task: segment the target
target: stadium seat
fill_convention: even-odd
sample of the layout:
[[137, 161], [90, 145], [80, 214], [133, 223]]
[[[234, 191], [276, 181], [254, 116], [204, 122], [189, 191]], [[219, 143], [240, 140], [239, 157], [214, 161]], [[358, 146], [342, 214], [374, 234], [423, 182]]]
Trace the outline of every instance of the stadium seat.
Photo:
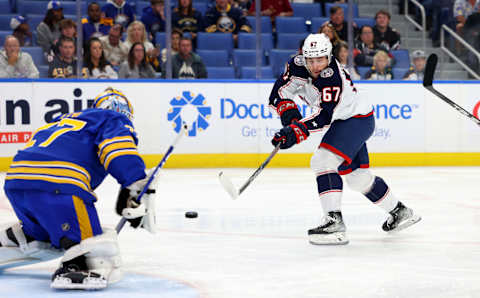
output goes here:
[[293, 16], [296, 17], [302, 17], [306, 19], [306, 20], [310, 20], [314, 17], [322, 17], [323, 15], [320, 3], [291, 3], [291, 4], [293, 11]]
[[372, 67], [364, 66], [362, 66], [357, 67], [357, 69], [358, 72], [361, 77], [361, 79], [365, 79], [365, 75], [371, 68]]
[[48, 64], [47, 63], [47, 61], [44, 54], [43, 55], [43, 51], [41, 47], [23, 47], [21, 50], [24, 52], [28, 53], [31, 55], [34, 62], [36, 66]]
[[[256, 64], [256, 50], [236, 49], [233, 52], [233, 63], [235, 67], [248, 66], [255, 66]], [[266, 59], [265, 55], [262, 55], [262, 65], [266, 65]]]
[[409, 69], [407, 68], [402, 68], [394, 67], [392, 71], [393, 71], [393, 76], [395, 80], [402, 80], [404, 76]]
[[366, 25], [373, 27], [375, 24], [375, 19], [373, 18], [354, 18], [354, 22], [357, 24], [358, 28], [361, 28]]
[[12, 18], [16, 16], [15, 14], [1, 14], [0, 17], [0, 31], [6, 31], [11, 30], [10, 26], [10, 22]]
[[214, 50], [223, 49], [227, 50], [230, 55], [233, 48], [233, 38], [231, 33], [211, 33], [199, 32], [197, 35], [197, 49], [201, 49]]
[[[76, 15], [77, 8], [76, 7], [76, 2], [72, 1], [62, 1], [61, 4], [62, 2], [63, 11], [64, 15]], [[81, 7], [81, 11], [82, 15], [86, 15], [87, 13], [87, 7], [86, 2], [82, 2]], [[46, 13], [46, 8], [45, 11]]]
[[160, 45], [160, 48], [165, 48], [166, 44], [166, 33], [164, 32], [157, 32], [155, 35], [155, 43]]
[[305, 21], [306, 20], [302, 17], [276, 17], [276, 29], [277, 33], [302, 33], [307, 31]]
[[204, 63], [207, 67], [224, 67], [229, 66], [229, 56], [227, 51], [225, 50], [197, 50], [196, 52], [202, 59]]
[[[19, 0], [18, 7], [19, 14], [23, 15], [32, 14], [45, 15], [47, 10], [47, 6], [48, 2], [44, 1], [28, 0]], [[63, 11], [64, 15], [76, 15], [76, 2], [64, 1], [62, 3]], [[85, 1], [82, 4], [82, 14], [86, 14], [87, 10]]]
[[45, 15], [39, 14], [30, 14], [28, 15], [27, 16], [27, 22], [29, 25], [32, 32], [36, 30], [37, 26], [42, 22], [45, 17]]
[[277, 37], [277, 47], [275, 48], [282, 49], [291, 49], [295, 50], [300, 48], [300, 43], [307, 37], [308, 33], [279, 33]]
[[317, 32], [322, 25], [326, 22], [329, 21], [329, 18], [323, 17], [314, 17], [316, 18], [312, 18], [311, 23], [311, 32], [313, 33], [317, 33]]
[[396, 62], [394, 66], [398, 68], [408, 68], [410, 67], [410, 63], [409, 52], [407, 49], [402, 49], [404, 50], [395, 50], [390, 52], [395, 58]]
[[152, 4], [148, 1], [137, 1], [135, 6], [136, 12], [136, 14], [140, 16], [140, 19], [143, 13], [143, 9], [150, 6]]
[[[272, 24], [269, 16], [261, 16], [261, 32], [264, 33], [272, 33]], [[256, 31], [256, 18], [253, 16], [248, 16], [246, 17], [252, 29], [252, 32], [255, 33]]]
[[202, 14], [204, 17], [206, 10], [207, 12], [208, 4], [207, 2], [199, 2], [193, 1], [192, 6]]
[[[255, 49], [256, 47], [256, 34], [254, 33], [239, 33], [238, 36], [238, 48], [241, 49]], [[272, 34], [268, 33], [263, 33], [261, 34], [262, 44], [262, 48], [267, 52], [269, 52], [273, 47], [273, 41]]]
[[210, 79], [235, 79], [235, 71], [233, 67], [207, 67], [208, 77]]
[[38, 69], [40, 74], [40, 78], [48, 78], [48, 74], [49, 66], [47, 65], [36, 65], [37, 69]]
[[0, 12], [4, 14], [7, 14], [12, 12], [12, 10], [10, 4], [8, 0], [0, 0]]
[[[252, 66], [244, 66], [240, 68], [240, 78], [245, 79], [256, 79], [256, 67]], [[261, 79], [270, 79], [274, 78], [272, 68], [271, 66], [264, 66], [262, 67], [261, 68]]]
[[[346, 20], [348, 16], [348, 3], [325, 3], [325, 15], [326, 17], [330, 17], [330, 8], [334, 6], [339, 6], [343, 8], [345, 19]], [[359, 16], [358, 9], [358, 7], [355, 3], [353, 6], [353, 17], [356, 18]], [[374, 13], [373, 11], [372, 14]]]
[[272, 49], [270, 52], [270, 64], [272, 67], [274, 77], [277, 77], [282, 72], [283, 72], [285, 64], [288, 62], [291, 57], [297, 53], [297, 51], [295, 50]]

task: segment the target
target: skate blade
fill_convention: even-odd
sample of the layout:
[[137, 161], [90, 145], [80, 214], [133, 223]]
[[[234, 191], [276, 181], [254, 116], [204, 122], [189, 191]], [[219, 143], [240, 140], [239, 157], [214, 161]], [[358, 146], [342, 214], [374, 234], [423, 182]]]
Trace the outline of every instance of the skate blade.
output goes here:
[[414, 214], [413, 216], [402, 223], [395, 228], [390, 231], [387, 232], [389, 233], [395, 233], [405, 229], [418, 222], [421, 220], [421, 216], [417, 215]]
[[34, 264], [42, 261], [35, 258], [22, 258], [20, 259], [19, 259], [7, 261], [0, 263], [0, 271], [7, 269], [12, 268]]
[[59, 290], [99, 290], [103, 289], [107, 287], [107, 281], [102, 278], [87, 278], [81, 283], [74, 283], [68, 278], [57, 278], [51, 283], [51, 288]]
[[309, 242], [314, 245], [345, 245], [349, 243], [349, 241], [347, 237], [346, 236], [345, 232], [336, 232], [338, 233], [326, 234], [315, 234], [309, 235]]

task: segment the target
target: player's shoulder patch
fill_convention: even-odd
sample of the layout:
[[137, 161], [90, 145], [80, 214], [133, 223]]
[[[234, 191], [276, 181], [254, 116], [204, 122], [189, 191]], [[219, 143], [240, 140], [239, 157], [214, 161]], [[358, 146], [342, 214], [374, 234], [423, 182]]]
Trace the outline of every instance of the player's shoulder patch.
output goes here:
[[300, 66], [304, 66], [305, 64], [304, 60], [302, 55], [299, 55], [295, 56], [293, 60], [295, 64], [295, 65]]
[[334, 72], [332, 68], [328, 67], [327, 68], [323, 70], [320, 74], [321, 77], [323, 78], [327, 78], [333, 76]]

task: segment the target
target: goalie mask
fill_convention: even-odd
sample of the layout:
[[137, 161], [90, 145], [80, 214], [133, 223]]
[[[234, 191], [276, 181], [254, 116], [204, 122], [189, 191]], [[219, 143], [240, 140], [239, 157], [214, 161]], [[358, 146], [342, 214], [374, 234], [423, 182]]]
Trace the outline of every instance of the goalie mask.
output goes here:
[[330, 40], [327, 35], [321, 33], [319, 34], [310, 34], [305, 40], [302, 48], [302, 52], [304, 59], [311, 58], [323, 57], [324, 56], [328, 58], [329, 65], [331, 61], [332, 45]]
[[103, 92], [98, 95], [95, 99], [93, 106], [93, 108], [112, 110], [120, 113], [125, 115], [131, 122], [133, 119], [133, 108], [129, 101], [124, 94], [120, 91], [109, 87]]

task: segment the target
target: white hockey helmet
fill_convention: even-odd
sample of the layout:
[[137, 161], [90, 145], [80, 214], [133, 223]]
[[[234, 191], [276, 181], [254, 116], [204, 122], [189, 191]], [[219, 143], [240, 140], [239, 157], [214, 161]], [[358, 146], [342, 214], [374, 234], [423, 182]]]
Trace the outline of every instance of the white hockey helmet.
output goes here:
[[332, 48], [332, 44], [328, 36], [323, 33], [319, 34], [312, 34], [308, 35], [304, 42], [302, 49], [302, 53], [304, 58], [313, 58], [327, 56], [329, 64], [331, 61]]
[[93, 108], [112, 110], [120, 113], [125, 115], [129, 120], [133, 121], [133, 107], [125, 95], [120, 91], [109, 87], [97, 96], [93, 104]]

